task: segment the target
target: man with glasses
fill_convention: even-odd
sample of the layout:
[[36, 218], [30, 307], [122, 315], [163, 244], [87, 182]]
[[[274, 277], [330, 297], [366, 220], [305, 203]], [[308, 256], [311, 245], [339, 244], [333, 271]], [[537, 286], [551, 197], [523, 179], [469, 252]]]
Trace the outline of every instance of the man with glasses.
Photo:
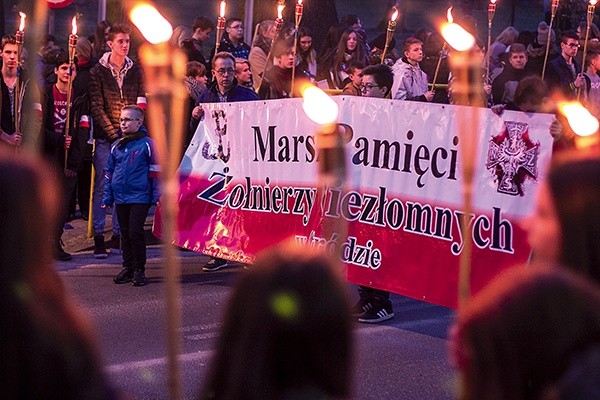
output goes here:
[[[215, 79], [209, 88], [201, 94], [198, 100], [198, 104], [205, 103], [232, 102], [259, 100], [257, 94], [252, 90], [239, 85], [235, 77], [235, 70], [236, 60], [229, 52], [219, 52], [214, 57], [212, 63], [212, 73]], [[219, 270], [227, 266], [227, 261], [219, 258], [212, 257], [202, 269], [209, 272]], [[205, 114], [202, 110], [201, 115]]]
[[250, 46], [243, 41], [244, 26], [242, 20], [238, 18], [229, 18], [226, 23], [226, 35], [224, 35], [217, 52], [227, 52], [231, 54], [236, 58], [249, 59]]
[[585, 80], [582, 74], [581, 66], [575, 59], [579, 46], [579, 39], [576, 33], [572, 31], [566, 31], [561, 36], [561, 55], [548, 63], [546, 71], [545, 80], [549, 88], [551, 93], [557, 90], [561, 92], [568, 99], [576, 99], [579, 90], [585, 85]]
[[422, 42], [414, 37], [410, 37], [404, 41], [403, 46], [404, 53], [402, 58], [396, 61], [392, 69], [394, 76], [394, 82], [392, 88], [392, 95], [394, 99], [400, 100], [425, 101], [430, 102], [433, 100], [434, 92], [428, 90], [428, 78], [426, 73], [422, 71], [419, 64], [423, 58]]
[[[365, 323], [379, 323], [393, 318], [394, 314], [389, 292], [361, 285], [358, 290], [360, 298], [356, 304], [351, 308], [351, 317], [358, 318], [358, 322]], [[387, 65], [382, 64], [366, 66], [362, 72], [361, 92], [363, 97], [385, 98], [389, 98], [390, 90], [392, 86], [394, 78], [392, 71]]]

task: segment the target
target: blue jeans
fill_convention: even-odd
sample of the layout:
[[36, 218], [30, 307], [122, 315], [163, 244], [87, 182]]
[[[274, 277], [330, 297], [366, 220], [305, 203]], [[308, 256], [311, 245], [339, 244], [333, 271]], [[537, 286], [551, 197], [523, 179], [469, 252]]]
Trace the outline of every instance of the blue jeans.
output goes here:
[[[93, 217], [92, 221], [93, 225], [94, 235], [100, 235], [104, 233], [106, 214], [106, 209], [101, 207], [104, 194], [105, 180], [104, 169], [109, 157], [111, 145], [107, 140], [100, 139], [96, 139], [94, 156], [93, 159], [93, 164], [95, 171], [94, 189], [93, 196], [92, 209]], [[113, 210], [112, 219], [113, 235], [120, 235], [120, 226], [118, 221], [117, 212]]]

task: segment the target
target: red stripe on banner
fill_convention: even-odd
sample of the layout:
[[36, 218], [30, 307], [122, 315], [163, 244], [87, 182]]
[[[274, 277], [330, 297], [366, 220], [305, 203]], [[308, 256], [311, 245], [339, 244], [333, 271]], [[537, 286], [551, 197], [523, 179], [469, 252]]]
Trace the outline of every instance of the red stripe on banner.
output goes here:
[[63, 8], [69, 5], [74, 1], [72, 0], [47, 0], [48, 7], [54, 9]]

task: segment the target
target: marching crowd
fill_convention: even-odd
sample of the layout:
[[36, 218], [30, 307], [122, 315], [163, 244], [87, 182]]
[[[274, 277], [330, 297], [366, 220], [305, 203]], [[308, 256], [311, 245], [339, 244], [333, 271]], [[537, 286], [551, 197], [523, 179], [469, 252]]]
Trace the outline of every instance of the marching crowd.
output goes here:
[[[9, 357], [16, 364], [2, 363], [2, 398], [52, 398], [103, 399], [118, 398], [101, 373], [88, 323], [64, 291], [50, 258], [67, 261], [72, 258], [61, 246], [62, 231], [76, 197], [83, 217], [91, 216], [94, 235], [94, 258], [108, 258], [108, 247], [122, 250], [123, 268], [113, 282], [144, 286], [146, 258], [143, 225], [151, 206], [159, 200], [153, 143], [144, 127], [145, 93], [142, 67], [130, 57], [130, 26], [103, 21], [91, 39], [78, 39], [74, 71], [67, 54], [48, 37], [36, 58], [36, 71], [19, 71], [15, 36], [2, 38], [0, 168], [1, 193], [0, 220], [3, 321], [19, 321], [3, 325]], [[572, 31], [553, 32], [544, 20], [532, 31], [503, 30], [487, 49], [478, 41], [476, 56], [481, 58], [481, 89], [496, 114], [508, 110], [556, 113], [558, 121], [551, 129], [556, 151], [548, 177], [541, 185], [535, 211], [525, 225], [533, 252], [533, 265], [507, 270], [459, 310], [450, 337], [450, 359], [462, 376], [460, 399], [600, 399], [600, 159], [597, 153], [573, 153], [574, 136], [557, 112], [556, 101], [580, 98], [593, 115], [600, 118], [600, 31], [592, 25], [585, 55], [580, 52], [588, 26], [584, 23]], [[379, 323], [395, 317], [389, 293], [361, 285], [359, 302], [351, 307], [342, 283], [326, 257], [286, 243], [262, 253], [252, 268], [242, 274], [231, 299], [215, 356], [200, 399], [327, 399], [351, 397], [352, 344], [351, 317], [363, 323]], [[318, 52], [309, 28], [296, 29], [288, 23], [279, 31], [270, 19], [257, 24], [251, 45], [244, 40], [242, 19], [228, 18], [219, 48], [206, 51], [206, 43], [216, 28], [207, 17], [196, 17], [191, 27], [177, 26], [170, 42], [188, 55], [185, 83], [189, 95], [186, 147], [204, 114], [202, 103], [280, 99], [298, 95], [294, 82], [308, 81], [339, 94], [422, 102], [453, 103], [450, 55], [439, 33], [422, 28], [396, 48], [393, 40], [381, 63], [386, 34], [369, 41], [358, 16], [348, 15], [332, 27]], [[28, 129], [42, 129], [44, 157], [54, 168], [41, 169], [27, 156], [15, 153]], [[33, 109], [15, 110], [14, 105], [25, 92], [37, 88], [41, 94]], [[104, 238], [107, 209], [113, 206], [112, 236], [108, 246]], [[213, 272], [227, 266], [227, 260], [212, 258], [202, 269]], [[92, 164], [96, 173], [90, 194]]]

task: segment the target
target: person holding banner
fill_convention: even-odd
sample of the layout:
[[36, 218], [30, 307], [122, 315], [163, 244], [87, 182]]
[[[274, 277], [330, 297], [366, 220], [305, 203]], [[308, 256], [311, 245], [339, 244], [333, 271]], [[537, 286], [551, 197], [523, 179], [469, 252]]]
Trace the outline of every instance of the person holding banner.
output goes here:
[[[83, 160], [90, 131], [89, 102], [86, 94], [72, 88], [73, 92], [70, 106], [67, 102], [67, 93], [69, 89], [69, 74], [76, 74], [77, 59], [75, 57], [72, 72], [68, 53], [62, 52], [56, 56], [54, 62], [57, 81], [55, 85], [49, 85], [44, 88], [42, 106], [44, 138], [44, 153], [47, 159], [55, 166], [59, 184], [61, 197], [60, 211], [56, 233], [53, 239], [55, 259], [62, 261], [70, 261], [73, 257], [63, 250], [60, 239], [63, 232], [63, 226], [69, 216], [69, 206], [76, 189], [77, 181], [77, 174], [83, 169]], [[69, 123], [69, 136], [65, 135], [67, 123]], [[68, 150], [66, 162], [65, 161], [65, 150]], [[70, 115], [66, 115], [70, 109]]]
[[[351, 316], [359, 319], [358, 322], [365, 323], [379, 323], [394, 318], [394, 314], [392, 304], [390, 300], [390, 292], [372, 288], [367, 286], [360, 285], [358, 291], [360, 297], [358, 301], [351, 309]], [[389, 98], [391, 88], [393, 84], [394, 77], [390, 67], [384, 64], [366, 66], [362, 72], [362, 78], [361, 91], [363, 97], [385, 98]]]
[[[214, 57], [212, 63], [212, 75], [216, 78], [208, 89], [199, 96], [198, 104], [206, 103], [250, 101], [259, 99], [256, 93], [252, 90], [237, 84], [235, 77], [235, 69], [236, 59], [230, 53], [224, 52], [219, 52]], [[207, 263], [203, 268], [204, 271], [210, 272], [219, 270], [227, 266], [227, 260], [215, 257], [211, 257]], [[198, 119], [204, 117], [204, 112], [200, 107]]]
[[422, 71], [419, 64], [423, 59], [422, 42], [414, 37], [410, 37], [404, 41], [403, 46], [404, 53], [402, 58], [396, 61], [392, 69], [394, 76], [394, 82], [391, 89], [393, 98], [399, 100], [405, 100], [429, 102], [433, 101], [434, 92], [428, 89], [428, 78], [426, 73]]

